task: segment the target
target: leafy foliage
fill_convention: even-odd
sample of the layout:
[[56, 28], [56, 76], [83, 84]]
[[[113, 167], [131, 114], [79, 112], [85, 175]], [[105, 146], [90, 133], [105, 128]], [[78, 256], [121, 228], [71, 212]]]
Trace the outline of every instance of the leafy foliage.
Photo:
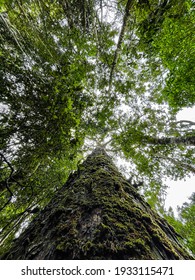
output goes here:
[[142, 39], [139, 45], [142, 45], [142, 49], [147, 49], [147, 54], [151, 57], [158, 55], [159, 61], [163, 66], [162, 75], [165, 71], [166, 79], [166, 84], [159, 99], [167, 99], [171, 106], [177, 110], [186, 106], [193, 106], [195, 101], [195, 91], [194, 84], [195, 86], [194, 73], [194, 51], [195, 53], [193, 36], [194, 32], [194, 5], [193, 1], [173, 1], [160, 1], [161, 3], [157, 6], [148, 14], [144, 20], [140, 20], [140, 32], [142, 35]]
[[162, 211], [162, 202], [166, 189], [162, 179], [166, 177], [178, 179], [194, 174], [194, 146], [195, 140], [194, 123], [189, 121], [177, 122], [175, 114], [181, 107], [194, 105], [194, 42], [193, 38], [194, 22], [193, 0], [181, 1], [115, 1], [95, 0], [17, 1], [4, 0], [1, 4], [0, 13], [0, 91], [1, 114], [0, 119], [1, 146], [0, 209], [2, 248], [9, 246], [10, 242], [34, 216], [35, 208], [43, 208], [59, 188], [64, 184], [70, 172], [74, 171], [87, 152], [96, 145], [104, 146], [115, 159], [120, 156], [128, 162], [128, 175], [143, 183], [141, 190], [153, 206]]
[[182, 205], [183, 206], [178, 208], [178, 212], [179, 216], [178, 218], [175, 218], [174, 214], [171, 208], [169, 210], [166, 217], [170, 223], [172, 223], [175, 228], [180, 235], [184, 238], [184, 243], [186, 247], [190, 249], [193, 254], [195, 254], [195, 233], [193, 229], [195, 225], [195, 195], [194, 192], [190, 198], [190, 202], [186, 202]]

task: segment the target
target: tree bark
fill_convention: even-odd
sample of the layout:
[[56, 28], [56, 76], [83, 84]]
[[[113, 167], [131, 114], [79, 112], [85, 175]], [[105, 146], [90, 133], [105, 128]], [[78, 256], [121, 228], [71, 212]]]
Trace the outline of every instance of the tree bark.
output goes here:
[[34, 259], [38, 260], [45, 259], [77, 259], [81, 260], [86, 259], [122, 259], [137, 259], [141, 260], [148, 259], [190, 259], [192, 258], [182, 247], [178, 240], [178, 236], [171, 226], [167, 222], [154, 212], [138, 193], [135, 188], [128, 183], [119, 172], [103, 149], [97, 147], [79, 167], [77, 171], [70, 175], [66, 183], [50, 202], [30, 224], [15, 242], [9, 251], [2, 256], [2, 259]]

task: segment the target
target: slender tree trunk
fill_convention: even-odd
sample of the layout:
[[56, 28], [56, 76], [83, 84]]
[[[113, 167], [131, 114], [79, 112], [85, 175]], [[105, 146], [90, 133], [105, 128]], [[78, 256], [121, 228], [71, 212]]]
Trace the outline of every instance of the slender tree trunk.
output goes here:
[[46, 207], [31, 223], [15, 242], [12, 247], [1, 259], [116, 259], [191, 259], [191, 256], [183, 249], [178, 240], [176, 232], [173, 229], [165, 220], [152, 211], [150, 207], [137, 192], [135, 188], [128, 183], [119, 172], [103, 149], [97, 148], [83, 163], [78, 169], [78, 171], [70, 175], [66, 183]]
[[115, 68], [116, 68], [117, 62], [121, 48], [122, 43], [125, 33], [125, 31], [127, 27], [128, 20], [130, 16], [130, 9], [133, 4], [133, 0], [128, 0], [125, 9], [125, 13], [123, 18], [123, 22], [119, 36], [119, 37], [116, 49], [114, 56], [114, 57], [111, 68], [109, 80], [109, 92], [110, 92], [112, 84], [113, 76]]

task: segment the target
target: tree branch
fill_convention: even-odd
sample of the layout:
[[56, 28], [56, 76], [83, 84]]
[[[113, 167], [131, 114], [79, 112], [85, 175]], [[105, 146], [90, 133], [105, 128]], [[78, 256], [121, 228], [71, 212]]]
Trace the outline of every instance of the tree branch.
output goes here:
[[3, 207], [0, 208], [0, 211], [4, 209], [6, 206], [7, 205], [8, 205], [11, 200], [13, 196], [13, 194], [9, 186], [9, 181], [15, 171], [11, 164], [9, 162], [6, 158], [1, 152], [0, 155], [3, 161], [7, 164], [11, 171], [11, 172], [8, 178], [6, 178], [5, 182], [5, 186], [8, 191], [10, 195], [7, 202], [5, 203]]
[[181, 124], [182, 127], [190, 125], [191, 126], [195, 125], [195, 122], [188, 120], [180, 120], [173, 123], [174, 124]]
[[147, 139], [146, 142], [150, 144], [157, 145], [164, 145], [179, 144], [183, 144], [187, 146], [195, 146], [195, 135], [187, 135], [189, 136], [172, 137], [153, 138], [147, 137], [145, 138]]
[[[4, 180], [5, 184], [5, 187], [9, 193], [10, 195], [7, 201], [3, 206], [3, 207], [0, 208], [0, 211], [2, 211], [10, 202], [13, 196], [13, 192], [11, 190], [9, 184], [11, 180], [11, 183], [15, 182], [18, 185], [23, 188], [24, 188], [24, 185], [23, 185], [14, 178], [13, 175], [15, 172], [14, 168], [13, 167], [10, 163], [2, 153], [0, 153], [0, 155], [3, 160], [8, 166], [10, 168], [11, 172], [8, 178], [6, 178], [5, 182]], [[31, 199], [32, 198], [34, 194], [33, 188], [30, 184], [31, 194], [31, 195], [29, 199], [30, 201]], [[38, 165], [36, 169], [38, 168], [39, 164]], [[33, 172], [34, 173], [36, 170]]]

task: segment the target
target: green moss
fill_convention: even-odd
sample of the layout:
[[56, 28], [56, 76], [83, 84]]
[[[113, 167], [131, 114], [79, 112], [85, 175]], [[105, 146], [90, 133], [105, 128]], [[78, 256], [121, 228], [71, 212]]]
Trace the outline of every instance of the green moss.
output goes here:
[[129, 241], [124, 243], [124, 246], [128, 249], [136, 249], [134, 250], [140, 249], [145, 250], [146, 245], [144, 240], [139, 238], [131, 241]]
[[126, 231], [128, 229], [126, 225], [122, 223], [118, 222], [116, 222], [115, 225], [118, 229], [125, 230]]
[[61, 243], [57, 245], [56, 248], [56, 249], [61, 251], [64, 250], [65, 245], [63, 244], [65, 243]]
[[142, 212], [142, 218], [143, 222], [149, 223], [153, 222], [152, 221], [151, 217], [147, 214], [143, 214]]
[[81, 245], [81, 250], [84, 252], [85, 256], [90, 249], [91, 251], [91, 249], [94, 245], [89, 239], [82, 247]]
[[[38, 243], [40, 238], [44, 240], [51, 240], [54, 244], [53, 254], [59, 258], [64, 259], [148, 259], [169, 258], [176, 259], [180, 257], [179, 253], [185, 258], [186, 255], [177, 244], [170, 239], [160, 225], [160, 217], [152, 211], [148, 204], [144, 202], [141, 197], [125, 180], [112, 164], [109, 158], [104, 155], [97, 155], [88, 159], [70, 179], [62, 189], [51, 202], [40, 218], [44, 222], [40, 224], [39, 220], [35, 221], [33, 228], [30, 232], [32, 240]], [[42, 248], [49, 247], [50, 243], [43, 242]], [[128, 184], [128, 193], [126, 191]], [[47, 238], [44, 237], [47, 233]]]

